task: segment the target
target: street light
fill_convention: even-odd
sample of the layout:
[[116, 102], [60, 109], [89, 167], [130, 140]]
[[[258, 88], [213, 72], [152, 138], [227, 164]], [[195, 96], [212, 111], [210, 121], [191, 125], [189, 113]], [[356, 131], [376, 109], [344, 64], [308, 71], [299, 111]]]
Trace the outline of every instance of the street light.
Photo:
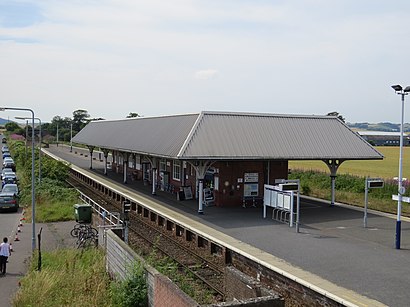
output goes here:
[[34, 121], [35, 115], [34, 117], [34, 112], [32, 109], [24, 108], [4, 107], [0, 107], [0, 111], [12, 110], [23, 111], [27, 111], [31, 112], [32, 116], [31, 115], [33, 129], [32, 130], [32, 166], [31, 175], [32, 179], [31, 182], [32, 212], [32, 252], [36, 251], [35, 250], [36, 245], [35, 226], [35, 176], [34, 171], [35, 167], [34, 154]]
[[70, 152], [72, 152], [72, 147], [73, 147], [72, 143], [73, 133], [72, 134], [73, 130], [72, 131], [73, 124], [71, 120], [70, 125]]
[[[35, 117], [34, 119], [39, 121], [39, 173], [38, 180], [40, 184], [41, 182], [41, 152], [42, 136], [42, 132], [41, 127], [42, 129], [42, 123], [40, 118]], [[25, 117], [14, 117], [17, 119], [26, 120], [29, 118]], [[33, 128], [34, 130], [34, 127]]]
[[26, 124], [25, 131], [26, 129], [25, 134], [26, 132], [25, 137], [25, 159], [27, 159], [27, 149], [28, 145], [27, 147], [28, 143], [28, 120], [26, 120]]
[[393, 85], [392, 87], [398, 95], [401, 95], [401, 103], [402, 101], [401, 109], [401, 113], [400, 136], [400, 144], [399, 165], [399, 169], [398, 190], [398, 194], [397, 217], [396, 227], [395, 246], [396, 249], [400, 249], [401, 233], [401, 215], [402, 197], [405, 192], [405, 187], [403, 186], [402, 177], [403, 147], [403, 136], [404, 114], [404, 98], [410, 91], [410, 85], [403, 89], [401, 85]]

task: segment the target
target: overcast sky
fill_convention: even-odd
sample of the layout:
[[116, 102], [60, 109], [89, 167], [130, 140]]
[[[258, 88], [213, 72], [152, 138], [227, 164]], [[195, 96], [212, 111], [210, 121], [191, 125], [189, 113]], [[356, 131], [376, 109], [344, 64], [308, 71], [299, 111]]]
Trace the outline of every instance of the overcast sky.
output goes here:
[[[257, 0], [205, 0], [199, 1], [179, 0], [78, 0], [62, 1], [52, 0], [12, 1], [0, 0], [0, 106], [31, 108], [42, 121], [50, 121], [53, 116], [71, 117], [74, 110], [85, 109], [91, 116], [112, 119], [124, 118], [132, 111], [144, 116], [190, 113], [206, 110], [219, 111], [322, 115], [336, 110], [349, 122], [400, 122], [401, 107], [400, 98], [391, 88], [393, 84], [410, 85], [410, 1], [360, 0], [297, 0], [293, 1]], [[14, 119], [14, 116], [25, 116], [24, 112], [0, 112], [0, 117]], [[410, 122], [410, 105], [406, 105], [405, 120]]]

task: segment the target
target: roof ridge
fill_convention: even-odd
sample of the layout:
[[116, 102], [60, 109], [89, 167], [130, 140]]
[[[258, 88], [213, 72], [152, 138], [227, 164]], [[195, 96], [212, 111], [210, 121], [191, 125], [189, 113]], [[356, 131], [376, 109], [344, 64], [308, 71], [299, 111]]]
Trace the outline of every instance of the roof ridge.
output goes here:
[[180, 150], [177, 155], [177, 157], [181, 157], [185, 151], [192, 137], [203, 118], [205, 113], [206, 112], [201, 112], [198, 116], [195, 122], [187, 136]]

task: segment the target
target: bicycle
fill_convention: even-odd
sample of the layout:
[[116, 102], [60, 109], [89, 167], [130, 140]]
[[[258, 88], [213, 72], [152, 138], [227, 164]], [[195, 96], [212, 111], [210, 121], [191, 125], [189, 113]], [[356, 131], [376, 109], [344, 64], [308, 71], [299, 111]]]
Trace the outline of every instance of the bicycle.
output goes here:
[[70, 235], [73, 237], [78, 237], [80, 232], [84, 231], [88, 231], [89, 229], [96, 235], [98, 235], [98, 231], [90, 225], [86, 224], [81, 224], [79, 223], [74, 226], [75, 227], [71, 230]]
[[98, 244], [98, 236], [97, 236], [91, 232], [86, 232], [81, 234], [79, 234], [79, 237], [77, 241], [77, 248], [83, 248], [96, 247]]

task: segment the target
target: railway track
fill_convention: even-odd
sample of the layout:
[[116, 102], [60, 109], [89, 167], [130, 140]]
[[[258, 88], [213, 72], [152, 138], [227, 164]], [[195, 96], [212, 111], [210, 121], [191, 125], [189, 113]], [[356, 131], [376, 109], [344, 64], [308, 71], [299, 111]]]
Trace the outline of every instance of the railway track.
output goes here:
[[[151, 253], [154, 248], [159, 251], [164, 255], [178, 263], [180, 272], [188, 272], [196, 278], [195, 282], [206, 285], [207, 289], [213, 293], [216, 301], [223, 301], [225, 297], [225, 289], [224, 285], [225, 279], [225, 266], [219, 261], [211, 260], [197, 252], [186, 242], [174, 237], [164, 228], [148, 220], [133, 210], [129, 215], [130, 219], [129, 224], [129, 243], [134, 249], [136, 248], [146, 254]], [[108, 198], [100, 192], [93, 189], [79, 180], [75, 176], [71, 176], [67, 180], [69, 184], [92, 199], [107, 210], [110, 211], [121, 212], [122, 208], [120, 203]]]

